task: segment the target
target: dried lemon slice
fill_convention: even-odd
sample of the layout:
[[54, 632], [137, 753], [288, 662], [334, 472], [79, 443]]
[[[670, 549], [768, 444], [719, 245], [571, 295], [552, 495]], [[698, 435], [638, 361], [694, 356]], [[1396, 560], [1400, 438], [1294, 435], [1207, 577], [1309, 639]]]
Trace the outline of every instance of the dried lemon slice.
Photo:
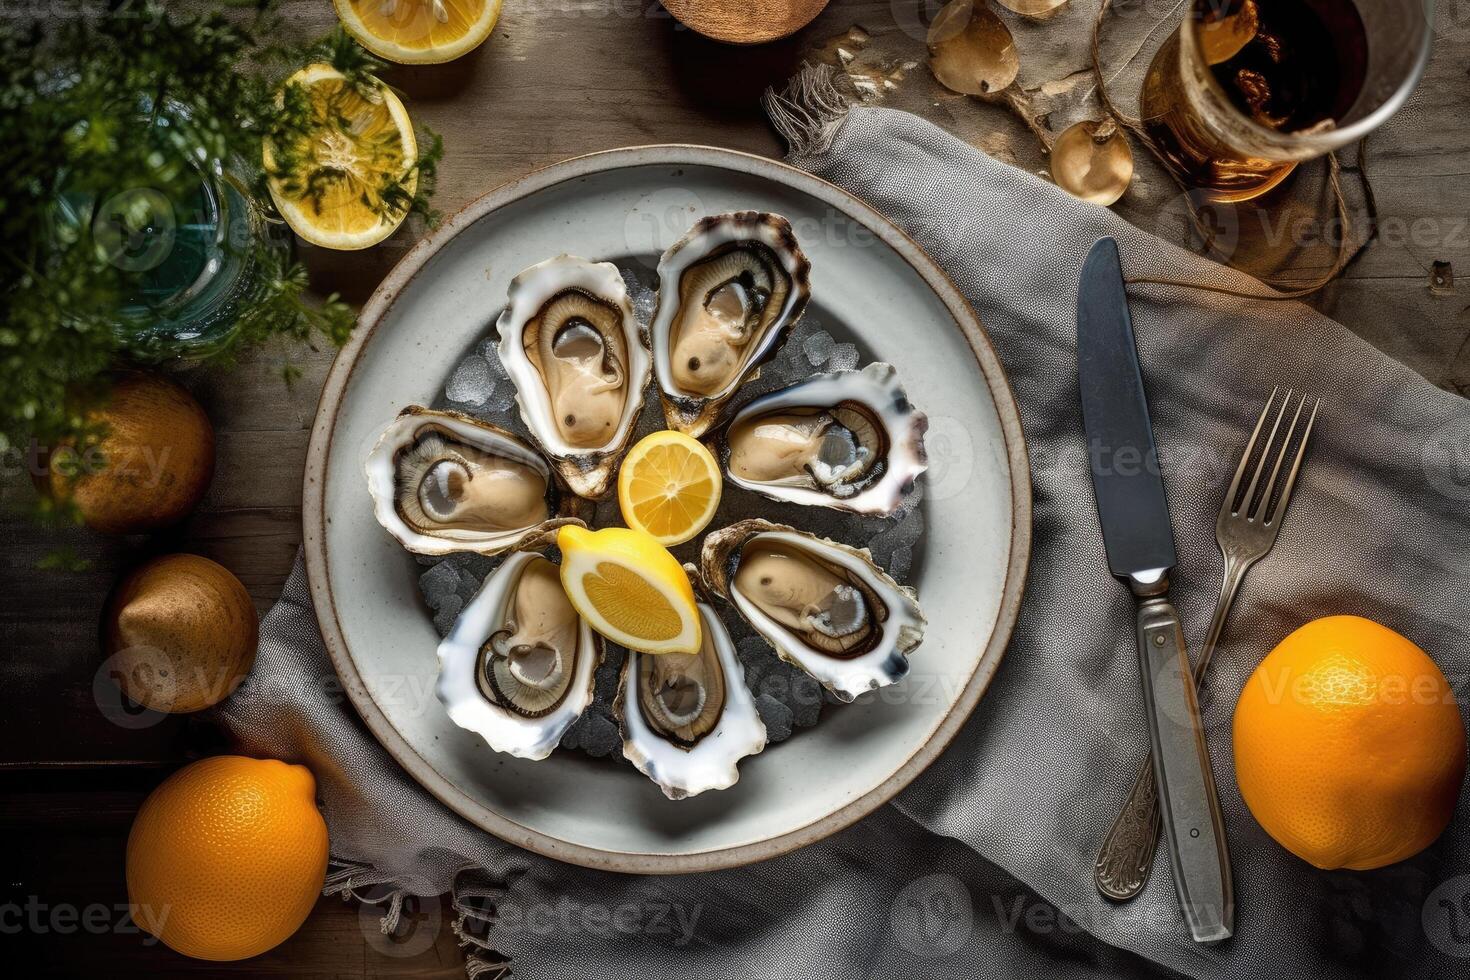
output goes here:
[[502, 0], [334, 0], [334, 6], [343, 25], [365, 48], [382, 58], [401, 64], [430, 64], [446, 62], [468, 53], [486, 40], [497, 22]]
[[684, 433], [668, 430], [653, 433], [641, 440], [631, 450], [619, 470], [618, 497], [622, 516], [629, 527], [647, 532], [665, 547], [689, 541], [706, 527], [715, 514], [721, 500], [721, 472], [713, 456], [703, 444]]
[[263, 143], [263, 158], [272, 199], [287, 224], [304, 240], [323, 247], [342, 250], [362, 249], [377, 244], [393, 232], [407, 214], [407, 203], [417, 186], [417, 146], [409, 116], [400, 99], [383, 83], [354, 83], [329, 64], [308, 65], [290, 77], [282, 88], [282, 100], [293, 85], [304, 90], [306, 118], [267, 136]]
[[564, 590], [577, 611], [595, 631], [621, 645], [649, 654], [699, 652], [702, 635], [692, 587], [679, 561], [647, 533], [627, 528], [605, 528], [595, 532], [570, 524], [558, 530], [557, 543], [562, 552], [561, 577]]

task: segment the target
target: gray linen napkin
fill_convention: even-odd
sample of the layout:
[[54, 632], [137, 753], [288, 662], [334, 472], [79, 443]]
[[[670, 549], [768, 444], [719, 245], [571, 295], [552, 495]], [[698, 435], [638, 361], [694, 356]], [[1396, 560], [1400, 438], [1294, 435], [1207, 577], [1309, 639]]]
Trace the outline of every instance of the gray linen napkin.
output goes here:
[[[302, 563], [299, 558], [280, 599], [262, 622], [260, 647], [250, 676], [216, 714], [242, 753], [305, 763], [317, 778], [319, 803], [328, 822], [333, 860], [325, 890], [383, 905], [384, 917], [364, 916], [364, 939], [382, 954], [403, 956], [426, 949], [440, 929], [452, 928], [468, 948], [467, 970], [471, 979], [509, 963], [517, 977], [646, 980], [661, 978], [848, 980], [855, 977], [1054, 976], [1060, 980], [1118, 976], [1163, 977], [1172, 975], [1137, 956], [1110, 948], [1059, 917], [1056, 908], [961, 843], [924, 829], [892, 806], [820, 844], [752, 868], [676, 878], [628, 876], [585, 870], [530, 854], [478, 830], [438, 803], [388, 756], [358, 719], [341, 691], [318, 633]], [[443, 918], [436, 903], [414, 898], [452, 893], [452, 918]]]
[[[1252, 280], [1172, 246], [1019, 170], [996, 162], [910, 114], [844, 105], [820, 75], [807, 75], [772, 112], [793, 147], [793, 162], [854, 192], [907, 229], [956, 281], [983, 320], [1012, 378], [1030, 439], [1036, 508], [1032, 570], [1023, 617], [994, 685], [955, 745], [892, 804], [835, 838], [755, 868], [678, 878], [640, 878], [583, 871], [518, 851], [472, 829], [433, 802], [390, 761], [320, 678], [328, 675], [299, 568], [268, 619], [253, 679], [226, 705], [221, 717], [245, 750], [304, 760], [316, 771], [340, 869], [334, 887], [381, 884], [425, 895], [459, 884], [457, 909], [482, 923], [492, 903], [499, 913], [492, 927], [465, 930], [483, 949], [470, 969], [484, 970], [496, 949], [525, 977], [1097, 976], [1172, 971], [1198, 977], [1430, 977], [1466, 969], [1470, 936], [1458, 902], [1470, 909], [1470, 797], [1443, 838], [1418, 858], [1374, 873], [1318, 872], [1283, 851], [1249, 817], [1233, 781], [1229, 723], [1235, 697], [1253, 666], [1284, 634], [1317, 615], [1357, 612], [1396, 628], [1425, 647], [1459, 686], [1470, 674], [1470, 629], [1465, 604], [1470, 547], [1470, 402], [1441, 391], [1302, 304], [1239, 300], [1179, 287], [1131, 286], [1132, 309], [1166, 473], [1181, 559], [1176, 594], [1191, 642], [1200, 643], [1221, 571], [1212, 531], [1221, 490], [1261, 403], [1274, 385], [1292, 385], [1323, 397], [1323, 417], [1281, 541], [1246, 583], [1217, 659], [1206, 715], [1236, 876], [1238, 935], [1211, 949], [1187, 940], [1162, 855], [1146, 894], [1124, 908], [1102, 902], [1091, 885], [1091, 857], [1140, 763], [1144, 741], [1129, 595], [1105, 571], [1077, 407], [1073, 330], [1076, 281], [1085, 251], [1102, 234], [1118, 238], [1127, 272], [1261, 290]], [[460, 867], [485, 868], [470, 886]], [[392, 912], [400, 891], [382, 891]]]

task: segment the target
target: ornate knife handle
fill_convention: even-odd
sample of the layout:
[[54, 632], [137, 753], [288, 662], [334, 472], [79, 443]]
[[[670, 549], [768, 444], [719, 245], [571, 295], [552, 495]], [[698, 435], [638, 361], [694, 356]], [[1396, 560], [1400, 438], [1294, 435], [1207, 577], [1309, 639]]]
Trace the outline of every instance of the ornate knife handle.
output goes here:
[[1098, 891], [1107, 898], [1120, 902], [1129, 901], [1141, 892], [1152, 867], [1161, 822], [1151, 750], [1146, 756], [1143, 765], [1124, 805], [1102, 844], [1095, 865], [1095, 874]]

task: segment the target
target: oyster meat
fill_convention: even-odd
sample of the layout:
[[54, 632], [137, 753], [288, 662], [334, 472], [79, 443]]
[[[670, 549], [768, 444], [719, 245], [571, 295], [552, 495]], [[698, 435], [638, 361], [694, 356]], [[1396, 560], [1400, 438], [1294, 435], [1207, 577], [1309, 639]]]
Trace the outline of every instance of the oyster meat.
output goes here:
[[480, 734], [493, 750], [536, 761], [547, 757], [594, 698], [594, 673], [603, 656], [603, 642], [574, 610], [561, 585], [558, 566], [535, 548], [547, 546], [549, 539], [542, 539], [526, 550], [515, 551], [488, 577], [438, 648], [440, 671], [435, 690], [455, 724]]
[[408, 551], [429, 556], [462, 551], [491, 555], [510, 549], [548, 522], [560, 523], [561, 495], [555, 475], [537, 451], [509, 432], [460, 413], [409, 406], [386, 428], [366, 460], [366, 473], [377, 519]]
[[803, 311], [810, 297], [809, 265], [786, 218], [765, 212], [739, 212], [706, 217], [663, 254], [659, 264], [658, 302], [649, 328], [655, 372], [669, 426], [698, 438], [714, 423], [722, 406], [765, 360], [772, 356]]
[[894, 683], [908, 674], [908, 655], [923, 639], [925, 621], [914, 594], [873, 564], [868, 552], [758, 519], [741, 522], [706, 536], [701, 555], [701, 575], [711, 591], [730, 601], [753, 628], [772, 645], [781, 658], [806, 671], [841, 700], [850, 701], [862, 693]]
[[894, 514], [927, 466], [924, 441], [928, 418], [910, 404], [892, 365], [874, 362], [862, 370], [819, 375], [785, 389], [752, 400], [736, 412], [722, 432], [718, 447], [729, 481], [774, 499], [882, 516]]
[[631, 307], [625, 283], [616, 266], [563, 255], [528, 268], [511, 280], [507, 306], [498, 321], [500, 358], [516, 389], [522, 419], [574, 492], [589, 499], [603, 496], [634, 431], [650, 374], [650, 359]]
[[702, 602], [697, 605], [703, 624], [703, 641], [699, 653], [650, 655], [631, 650], [625, 663], [615, 710], [622, 728], [625, 758], [657, 784], [669, 799], [678, 800], [710, 790], [726, 789], [738, 780], [738, 760], [764, 750], [767, 732], [744, 680], [744, 671], [722, 622], [711, 607]]

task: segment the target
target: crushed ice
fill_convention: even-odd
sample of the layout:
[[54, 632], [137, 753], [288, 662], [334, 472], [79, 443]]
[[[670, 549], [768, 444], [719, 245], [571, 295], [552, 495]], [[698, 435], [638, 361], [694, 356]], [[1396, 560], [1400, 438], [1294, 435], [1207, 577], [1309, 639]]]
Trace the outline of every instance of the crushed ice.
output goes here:
[[856, 345], [851, 343], [842, 343], [835, 346], [825, 369], [829, 371], [850, 371], [856, 369], [861, 359]]
[[481, 356], [471, 355], [458, 365], [446, 386], [445, 395], [449, 401], [476, 407], [484, 405], [493, 394], [496, 387], [496, 380], [492, 375], [488, 362]]
[[809, 335], [802, 343], [802, 348], [812, 366], [819, 369], [824, 368], [827, 362], [832, 356], [836, 343], [829, 333], [818, 331]]
[[645, 331], [649, 328], [657, 302], [657, 294], [655, 288], [642, 280], [637, 271], [630, 267], [624, 267], [621, 271], [628, 291], [635, 318]]

